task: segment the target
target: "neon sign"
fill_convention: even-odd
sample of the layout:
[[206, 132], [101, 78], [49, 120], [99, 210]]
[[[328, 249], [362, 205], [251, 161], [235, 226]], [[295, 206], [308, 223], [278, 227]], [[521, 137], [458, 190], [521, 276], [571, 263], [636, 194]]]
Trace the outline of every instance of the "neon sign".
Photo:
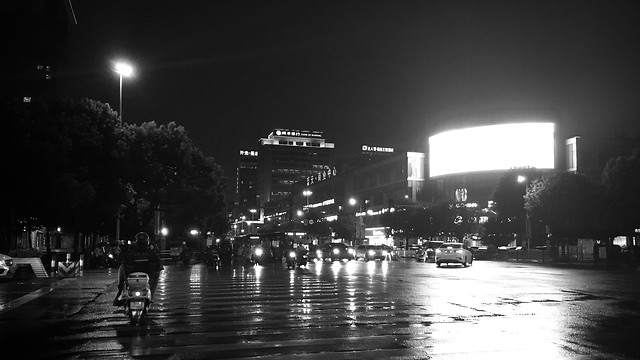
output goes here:
[[328, 179], [336, 176], [337, 175], [337, 171], [335, 167], [331, 169], [326, 169], [320, 172], [313, 176], [310, 176], [306, 178], [306, 185], [308, 186]]

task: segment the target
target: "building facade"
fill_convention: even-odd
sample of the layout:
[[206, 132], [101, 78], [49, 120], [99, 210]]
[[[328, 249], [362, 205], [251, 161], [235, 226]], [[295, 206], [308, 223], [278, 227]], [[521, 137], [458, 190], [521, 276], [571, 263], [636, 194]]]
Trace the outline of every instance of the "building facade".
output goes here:
[[322, 132], [314, 131], [283, 129], [275, 129], [265, 138], [260, 139], [258, 162], [258, 201], [263, 212], [269, 213], [275, 207], [275, 203], [290, 196], [299, 183], [305, 182], [307, 177], [313, 176], [334, 166], [334, 144], [326, 141]]

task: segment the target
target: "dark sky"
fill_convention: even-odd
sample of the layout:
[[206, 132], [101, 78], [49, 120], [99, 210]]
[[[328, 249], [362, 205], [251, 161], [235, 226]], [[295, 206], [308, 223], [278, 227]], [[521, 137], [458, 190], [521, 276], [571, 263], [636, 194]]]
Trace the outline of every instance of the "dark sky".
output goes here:
[[564, 125], [570, 133], [623, 129], [628, 133], [640, 133], [640, 15], [634, 2], [612, 1], [335, 1], [112, 1], [72, 1], [78, 22], [74, 27], [69, 48], [68, 97], [87, 97], [106, 102], [118, 110], [118, 77], [112, 70], [111, 62], [124, 57], [136, 67], [136, 76], [124, 83], [124, 121], [139, 123], [153, 120], [162, 124], [173, 121], [184, 126], [195, 143], [208, 156], [212, 156], [228, 170], [232, 170], [239, 148], [257, 148], [258, 140], [275, 128], [321, 130], [340, 152], [356, 151], [361, 144], [410, 148], [426, 152], [425, 143], [433, 123], [443, 114], [474, 106], [517, 104], [551, 107], [561, 112]]

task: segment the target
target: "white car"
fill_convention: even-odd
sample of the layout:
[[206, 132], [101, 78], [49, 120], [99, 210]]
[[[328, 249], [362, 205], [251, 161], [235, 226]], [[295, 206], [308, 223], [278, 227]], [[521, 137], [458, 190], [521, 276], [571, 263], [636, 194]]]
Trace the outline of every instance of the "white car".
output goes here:
[[442, 264], [456, 263], [460, 264], [466, 267], [472, 264], [473, 260], [473, 255], [466, 245], [459, 243], [444, 243], [435, 250], [435, 262], [438, 267]]
[[4, 254], [0, 254], [0, 279], [7, 279], [12, 278], [15, 272], [17, 267], [14, 263], [13, 258], [9, 256]]

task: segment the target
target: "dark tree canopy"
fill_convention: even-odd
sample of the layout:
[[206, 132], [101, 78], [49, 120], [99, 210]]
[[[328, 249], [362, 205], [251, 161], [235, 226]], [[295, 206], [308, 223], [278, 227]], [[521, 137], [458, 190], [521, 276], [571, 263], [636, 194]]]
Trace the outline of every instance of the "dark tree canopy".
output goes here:
[[606, 221], [604, 213], [602, 188], [597, 184], [592, 183], [590, 179], [584, 175], [566, 172], [556, 172], [532, 183], [525, 196], [525, 207], [530, 210], [533, 218], [541, 221], [550, 226], [552, 234], [563, 238], [576, 237], [592, 237], [601, 235], [605, 231]]
[[3, 247], [7, 247], [9, 236], [22, 232], [24, 228], [49, 227], [62, 227], [64, 232], [75, 234], [80, 233], [114, 234], [115, 218], [119, 208], [123, 207], [122, 234], [132, 236], [139, 231], [151, 231], [155, 211], [161, 209], [166, 215], [166, 223], [173, 227], [176, 237], [192, 228], [223, 234], [227, 229], [224, 174], [213, 158], [205, 157], [189, 138], [184, 128], [173, 123], [160, 126], [152, 122], [139, 125], [129, 124], [123, 125], [109, 105], [88, 99], [56, 102], [52, 104], [36, 101], [29, 103], [5, 101], [0, 110], [4, 122], [2, 137], [2, 161], [7, 166], [4, 186], [0, 192], [0, 210]]
[[611, 224], [617, 234], [622, 235], [633, 236], [635, 229], [640, 228], [640, 154], [636, 151], [633, 155], [625, 157], [617, 157], [609, 160], [602, 174], [602, 181], [611, 210]]

